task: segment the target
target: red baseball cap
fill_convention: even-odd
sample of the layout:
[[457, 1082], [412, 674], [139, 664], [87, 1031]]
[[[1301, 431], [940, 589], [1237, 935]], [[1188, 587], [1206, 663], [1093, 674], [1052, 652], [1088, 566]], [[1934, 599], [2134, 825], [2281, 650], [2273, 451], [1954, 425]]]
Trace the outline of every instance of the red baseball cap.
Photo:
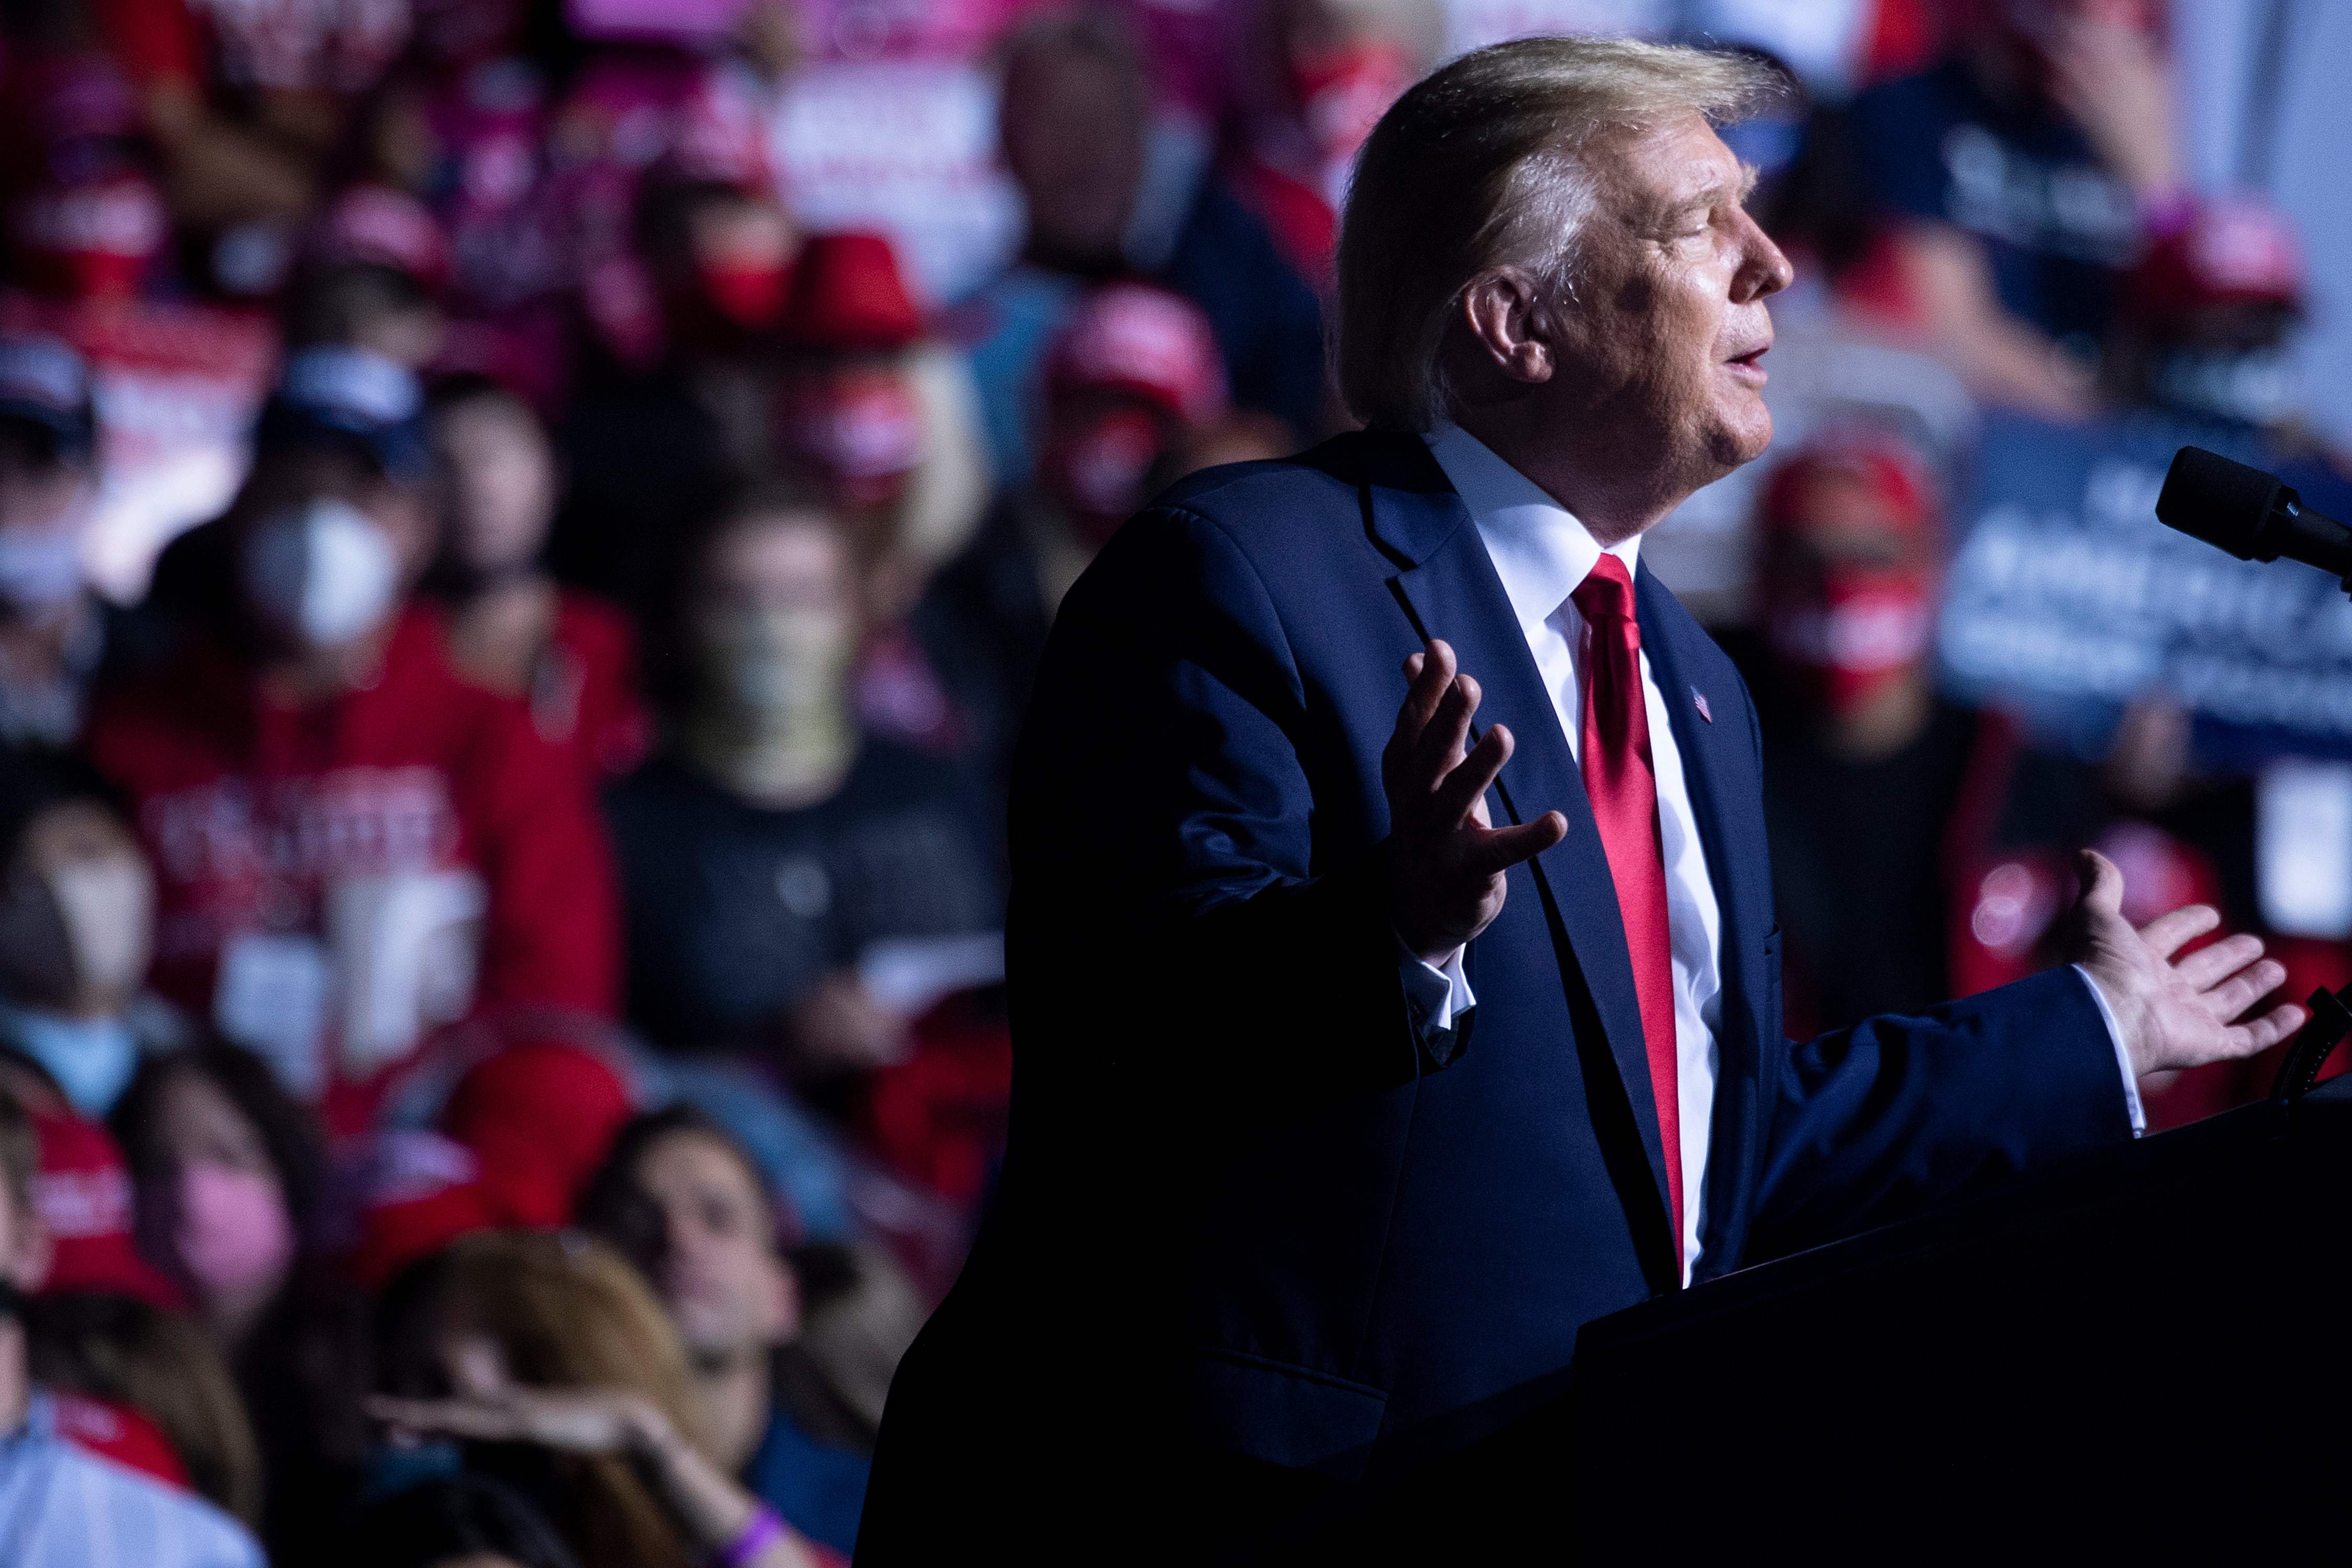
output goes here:
[[466, 1147], [436, 1132], [405, 1129], [370, 1135], [359, 1152], [354, 1186], [358, 1210], [357, 1240], [345, 1266], [352, 1282], [369, 1292], [380, 1290], [411, 1265], [435, 1253], [459, 1237], [500, 1223], [489, 1197], [478, 1181], [478, 1163]]
[[1911, 445], [1888, 432], [1861, 429], [1829, 432], [1810, 441], [1772, 473], [1765, 487], [1758, 516], [1766, 537], [1783, 536], [1806, 520], [1815, 487], [1828, 480], [1858, 484], [1878, 502], [1890, 523], [1915, 540], [1932, 541], [1940, 530], [1940, 507], [1919, 456]]
[[438, 290], [447, 280], [450, 264], [448, 242], [435, 214], [415, 196], [391, 186], [365, 183], [349, 187], [332, 201], [312, 241], [313, 259], [321, 266], [372, 264], [400, 272], [428, 290]]
[[1047, 359], [1047, 382], [1053, 388], [1102, 388], [1134, 393], [1187, 425], [1202, 425], [1222, 415], [1227, 405], [1226, 374], [1207, 316], [1190, 300], [1163, 289], [1138, 282], [1110, 283], [1084, 298], [1055, 340]]
[[460, 1079], [441, 1116], [442, 1130], [473, 1154], [484, 1195], [502, 1224], [553, 1227], [569, 1222], [574, 1194], [598, 1164], [635, 1107], [621, 1075], [593, 1051], [574, 1043], [542, 1039], [509, 1046], [476, 1064]]
[[809, 237], [795, 261], [781, 328], [786, 340], [802, 345], [845, 351], [889, 351], [906, 347], [924, 336], [924, 320], [907, 286], [895, 251], [887, 237], [874, 232], [845, 231]]
[[134, 1193], [125, 1160], [111, 1136], [99, 1123], [69, 1113], [33, 1115], [40, 1158], [34, 1181], [34, 1204], [54, 1246], [53, 1264], [42, 1289], [50, 1291], [89, 1290], [128, 1295], [167, 1309], [181, 1310], [186, 1304], [177, 1286], [139, 1255], [134, 1240]]
[[2240, 196], [2198, 203], [2182, 223], [2158, 236], [2126, 283], [2125, 306], [2135, 318], [2158, 325], [2206, 307], [2238, 303], [2266, 304], [2300, 311], [2305, 299], [2305, 270], [2299, 243], [2284, 216], [2259, 199]]

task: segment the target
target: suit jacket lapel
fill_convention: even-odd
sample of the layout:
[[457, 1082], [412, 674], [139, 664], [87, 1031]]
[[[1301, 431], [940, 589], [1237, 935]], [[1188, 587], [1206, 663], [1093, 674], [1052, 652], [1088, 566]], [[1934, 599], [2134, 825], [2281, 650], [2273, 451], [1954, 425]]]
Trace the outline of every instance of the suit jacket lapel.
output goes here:
[[1634, 983], [1609, 868], [1578, 767], [1507, 595], [1466, 510], [1417, 437], [1410, 453], [1391, 447], [1364, 487], [1367, 522], [1375, 537], [1402, 567], [1391, 584], [1422, 637], [1445, 639], [1455, 650], [1460, 666], [1482, 684], [1479, 727], [1503, 722], [1512, 732], [1516, 747], [1497, 783], [1503, 818], [1518, 823], [1558, 808], [1569, 821], [1566, 839], [1530, 866], [1548, 907], [1555, 910], [1602, 1032], [1649, 1168], [1662, 1232], [1668, 1209], [1664, 1159]]

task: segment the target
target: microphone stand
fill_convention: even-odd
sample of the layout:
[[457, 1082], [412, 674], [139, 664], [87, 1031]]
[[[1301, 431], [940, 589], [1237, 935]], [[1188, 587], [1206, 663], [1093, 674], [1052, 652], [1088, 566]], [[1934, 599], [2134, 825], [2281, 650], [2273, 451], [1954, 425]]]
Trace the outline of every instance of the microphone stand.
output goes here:
[[[2310, 1017], [2290, 1045], [2272, 1088], [2271, 1100], [2277, 1104], [2291, 1108], [2311, 1089], [2320, 1069], [2337, 1045], [2352, 1029], [2352, 984], [2339, 992], [2317, 989], [2307, 1001]], [[2347, 592], [2352, 594], [2352, 580], [2347, 580]]]

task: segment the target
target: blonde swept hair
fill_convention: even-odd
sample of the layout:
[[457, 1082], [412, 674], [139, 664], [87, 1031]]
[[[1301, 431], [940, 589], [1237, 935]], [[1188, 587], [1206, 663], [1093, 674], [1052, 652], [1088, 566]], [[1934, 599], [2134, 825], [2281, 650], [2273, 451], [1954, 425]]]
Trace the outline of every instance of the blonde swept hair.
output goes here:
[[[442, 1312], [499, 1343], [515, 1382], [532, 1387], [628, 1391], [656, 1405], [683, 1436], [714, 1461], [697, 1403], [686, 1351], [666, 1310], [636, 1271], [614, 1247], [579, 1233], [510, 1230], [475, 1232], [454, 1240], [430, 1265], [437, 1275], [433, 1299]], [[667, 1510], [624, 1456], [564, 1457], [558, 1467], [570, 1476], [581, 1510], [566, 1532], [589, 1568], [688, 1568], [698, 1561]]]
[[1576, 230], [1591, 207], [1594, 186], [1580, 155], [1597, 132], [1614, 128], [1642, 129], [1696, 113], [1717, 124], [1752, 111], [1784, 85], [1771, 67], [1748, 55], [1612, 38], [1545, 37], [1496, 44], [1462, 56], [1417, 83], [1385, 112], [1359, 154], [1343, 215], [1338, 254], [1333, 369], [1340, 396], [1351, 413], [1374, 427], [1423, 431], [1449, 415], [1442, 355], [1453, 308], [1481, 270], [1507, 263], [1527, 266], [1560, 292], [1573, 293]]

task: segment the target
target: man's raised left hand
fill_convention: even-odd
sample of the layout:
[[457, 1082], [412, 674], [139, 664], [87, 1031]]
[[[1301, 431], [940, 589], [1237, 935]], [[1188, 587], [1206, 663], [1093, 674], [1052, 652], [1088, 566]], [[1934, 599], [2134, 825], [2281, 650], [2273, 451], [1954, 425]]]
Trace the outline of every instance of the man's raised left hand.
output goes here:
[[2114, 863], [2095, 851], [2084, 850], [2077, 861], [2084, 893], [2071, 919], [2066, 957], [2086, 970], [2109, 1005], [2136, 1076], [2254, 1056], [2299, 1029], [2305, 1016], [2303, 1007], [2286, 1002], [2256, 1017], [2237, 1023], [2285, 980], [2284, 966], [2263, 956], [2263, 943], [2252, 934], [2237, 934], [2176, 959], [2183, 946], [2218, 927], [2221, 914], [2210, 906], [2191, 905], [2163, 915], [2136, 931], [2121, 915], [2124, 879]]

